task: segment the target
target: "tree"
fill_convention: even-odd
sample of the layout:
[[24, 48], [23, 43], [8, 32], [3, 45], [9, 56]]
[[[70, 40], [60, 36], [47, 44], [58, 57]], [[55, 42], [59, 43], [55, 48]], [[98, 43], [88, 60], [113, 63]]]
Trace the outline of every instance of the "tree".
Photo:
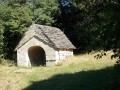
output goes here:
[[55, 14], [59, 11], [58, 7], [58, 3], [57, 0], [29, 0], [28, 3], [29, 8], [32, 10], [34, 18], [34, 22], [38, 24], [49, 25], [50, 25], [55, 22], [54, 17]]
[[89, 32], [85, 30], [84, 29], [84, 28], [80, 26], [83, 21], [83, 17], [84, 17], [83, 13], [84, 11], [77, 6], [73, 4], [75, 3], [70, 0], [60, 0], [59, 3], [60, 3], [59, 7], [60, 7], [61, 12], [59, 15], [58, 13], [57, 20], [55, 23], [55, 26], [61, 28], [62, 31], [63, 29], [63, 31], [68, 37], [72, 42], [78, 49], [79, 51], [83, 51], [86, 50], [86, 46], [87, 47], [89, 43], [89, 38], [90, 40], [88, 33], [89, 35]]
[[64, 5], [60, 4], [61, 11], [61, 15], [59, 15], [56, 23], [57, 23], [56, 27], [57, 26], [63, 29], [65, 33], [77, 47], [77, 48], [81, 47], [80, 50], [85, 50], [89, 51], [96, 50], [102, 50], [106, 51], [113, 50], [114, 54], [112, 57], [120, 57], [120, 41], [119, 37], [120, 31], [119, 32], [120, 14], [120, 1], [118, 0], [73, 0], [72, 3], [68, 3], [72, 1], [68, 0], [60, 0], [65, 2], [65, 4], [62, 2], [63, 4]]
[[54, 14], [55, 16], [57, 9], [58, 11], [58, 5], [56, 0], [2, 0], [0, 4], [0, 26], [0, 55], [2, 55], [5, 57], [3, 58], [13, 59], [15, 56], [14, 49], [16, 45], [17, 45], [23, 34], [31, 24], [35, 23], [40, 24], [48, 25], [52, 25], [53, 22], [54, 24]]
[[14, 58], [13, 57], [14, 53], [14, 49], [20, 39], [22, 35], [27, 29], [27, 27], [28, 27], [33, 23], [32, 18], [32, 14], [30, 17], [31, 12], [30, 11], [27, 7], [23, 6], [18, 7], [20, 6], [18, 6], [14, 8], [11, 7], [11, 6], [7, 6], [9, 7], [6, 7], [6, 11], [4, 11], [3, 23], [4, 31], [3, 35], [4, 39], [3, 40], [4, 44], [3, 49], [4, 53], [4, 57]]
[[119, 35], [120, 33], [119, 29], [120, 19], [120, 2], [117, 0], [110, 0], [100, 1], [96, 0], [90, 1], [83, 1], [81, 0], [81, 2], [79, 2], [78, 6], [80, 6], [79, 8], [83, 10], [84, 11], [83, 14], [84, 15], [82, 23], [80, 26], [84, 27], [84, 30], [90, 32], [90, 39], [91, 37], [89, 48], [91, 50], [102, 50], [106, 51], [113, 50], [114, 54], [113, 56], [112, 54], [112, 57], [116, 57], [120, 58], [120, 39]]
[[0, 58], [3, 58], [3, 47], [4, 45], [3, 40], [4, 36], [3, 38], [3, 31], [4, 33], [3, 28], [4, 30], [3, 23], [5, 22], [2, 21], [3, 15], [5, 8], [5, 6], [2, 2], [0, 5], [0, 19], [1, 17], [0, 22]]
[[[3, 56], [3, 31], [1, 23], [0, 25], [0, 58], [4, 57]], [[1, 22], [1, 21], [0, 20], [0, 22]]]

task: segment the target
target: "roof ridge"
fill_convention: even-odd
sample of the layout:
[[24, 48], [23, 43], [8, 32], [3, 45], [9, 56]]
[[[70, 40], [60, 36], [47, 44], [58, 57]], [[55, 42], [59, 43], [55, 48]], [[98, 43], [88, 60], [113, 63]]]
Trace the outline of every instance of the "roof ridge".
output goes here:
[[57, 48], [61, 49], [59, 48], [71, 49], [75, 49], [75, 47], [70, 41], [68, 37], [67, 39], [67, 37], [59, 28], [48, 26], [36, 24], [32, 24], [34, 25], [31, 25], [25, 33], [20, 41], [16, 47], [15, 50], [19, 49], [19, 48], [25, 44], [27, 40], [31, 39], [31, 37], [35, 35], [35, 36], [39, 36], [37, 37], [43, 39], [43, 41], [47, 42], [47, 43], [52, 45], [54, 49], [55, 47], [57, 50]]
[[[55, 43], [49, 38], [47, 34], [46, 35], [44, 31], [40, 26], [37, 28], [41, 29], [42, 34], [53, 44], [54, 47], [55, 45]], [[44, 25], [43, 27], [46, 29], [47, 29]]]

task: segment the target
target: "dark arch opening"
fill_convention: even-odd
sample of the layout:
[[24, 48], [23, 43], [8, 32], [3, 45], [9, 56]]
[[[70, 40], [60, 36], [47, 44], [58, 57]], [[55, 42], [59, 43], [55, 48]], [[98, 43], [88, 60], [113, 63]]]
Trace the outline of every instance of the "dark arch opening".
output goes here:
[[45, 66], [46, 64], [46, 57], [45, 52], [43, 48], [38, 46], [32, 46], [34, 47], [30, 47], [28, 50], [28, 55], [32, 66]]

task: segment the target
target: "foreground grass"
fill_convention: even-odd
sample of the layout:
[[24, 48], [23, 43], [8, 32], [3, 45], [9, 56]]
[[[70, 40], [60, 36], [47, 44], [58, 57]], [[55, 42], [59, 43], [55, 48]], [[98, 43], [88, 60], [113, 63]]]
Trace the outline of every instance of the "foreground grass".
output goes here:
[[115, 63], [115, 60], [111, 60], [109, 55], [99, 60], [94, 59], [94, 53], [93, 53], [89, 55], [88, 54], [78, 55], [79, 56], [70, 57], [60, 63], [56, 66], [50, 67], [37, 67], [25, 68], [21, 68], [14, 66], [0, 65], [0, 90], [120, 90], [120, 84], [119, 82], [120, 78], [120, 74], [113, 67]]

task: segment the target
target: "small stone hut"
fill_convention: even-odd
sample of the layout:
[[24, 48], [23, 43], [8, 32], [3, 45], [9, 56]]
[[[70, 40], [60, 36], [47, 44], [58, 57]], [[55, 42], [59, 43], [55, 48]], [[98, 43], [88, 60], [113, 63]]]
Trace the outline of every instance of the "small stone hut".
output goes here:
[[63, 59], [68, 56], [72, 56], [73, 54], [73, 49], [75, 49], [75, 47], [69, 40], [63, 32], [59, 29], [54, 27], [42, 25], [34, 24], [35, 25], [31, 25], [20, 41], [18, 45], [16, 46], [15, 51], [17, 51], [17, 65], [20, 66], [42, 66], [40, 65], [45, 66], [43, 65], [51, 66], [56, 64], [62, 59]]

